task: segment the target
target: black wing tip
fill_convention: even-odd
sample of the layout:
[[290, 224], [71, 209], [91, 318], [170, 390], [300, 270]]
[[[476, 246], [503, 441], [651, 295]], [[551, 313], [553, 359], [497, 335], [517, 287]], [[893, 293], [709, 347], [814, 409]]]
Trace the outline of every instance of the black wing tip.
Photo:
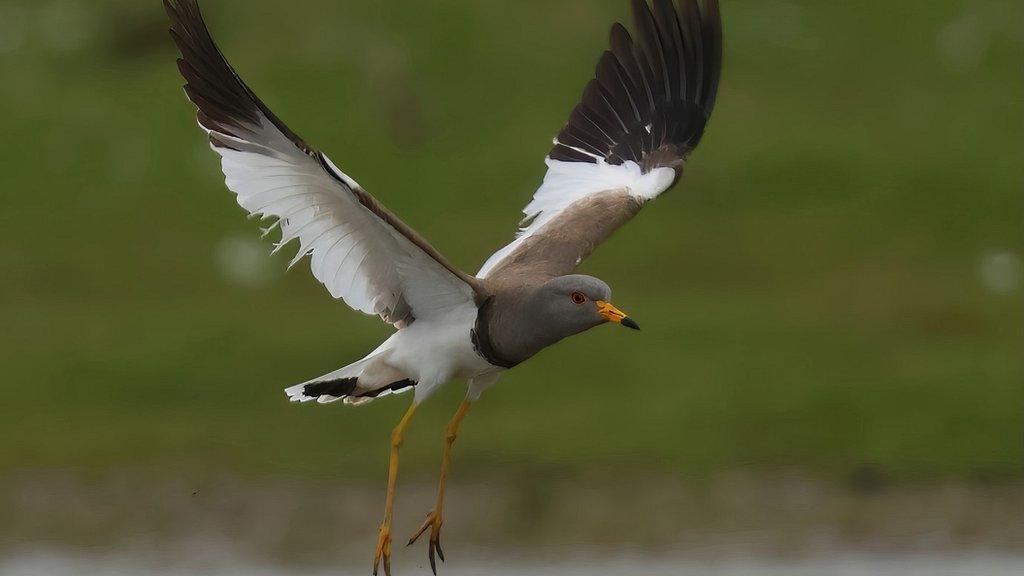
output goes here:
[[718, 0], [650, 0], [630, 0], [637, 34], [633, 37], [621, 22], [613, 24], [609, 36], [612, 58], [605, 52], [598, 63], [595, 80], [588, 84], [579, 103], [560, 133], [549, 155], [550, 159], [574, 162], [605, 162], [617, 165], [629, 160], [640, 164], [645, 172], [657, 167], [668, 166], [678, 169], [687, 155], [698, 145], [714, 107], [721, 72], [722, 50], [722, 27]]
[[[170, 34], [182, 56], [178, 60], [178, 68], [186, 82], [186, 93], [200, 111], [200, 124], [209, 129], [223, 130], [229, 136], [239, 136], [237, 129], [252, 131], [260, 128], [263, 121], [268, 121], [305, 153], [311, 154], [314, 148], [284, 124], [244, 83], [220, 50], [206, 25], [197, 0], [162, 0], [171, 23]], [[202, 118], [213, 119], [214, 127], [204, 123]]]
[[173, 32], [176, 26], [183, 31], [193, 32], [199, 30], [206, 31], [205, 23], [197, 0], [162, 0], [166, 12], [172, 24], [171, 31]]
[[205, 116], [225, 125], [259, 124], [259, 108], [248, 89], [235, 73], [216, 45], [204, 21], [196, 0], [162, 0], [171, 22], [169, 32], [181, 55], [176, 61], [178, 71], [185, 80], [185, 91], [189, 98]]
[[630, 40], [632, 39], [627, 27], [620, 22], [615, 22], [612, 26], [609, 36], [612, 40], [618, 37], [624, 37]]

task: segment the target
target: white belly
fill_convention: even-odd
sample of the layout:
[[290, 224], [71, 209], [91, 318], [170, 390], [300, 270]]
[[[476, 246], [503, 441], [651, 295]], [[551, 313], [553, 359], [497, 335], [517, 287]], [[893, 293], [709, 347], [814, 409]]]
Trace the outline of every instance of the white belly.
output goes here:
[[450, 315], [443, 321], [431, 321], [418, 319], [409, 326], [396, 333], [384, 344], [390, 351], [387, 362], [418, 382], [415, 393], [417, 400], [422, 400], [447, 381], [455, 379], [471, 379], [503, 370], [492, 365], [474, 351], [471, 339], [471, 331], [475, 325], [477, 310], [475, 306], [468, 306]]

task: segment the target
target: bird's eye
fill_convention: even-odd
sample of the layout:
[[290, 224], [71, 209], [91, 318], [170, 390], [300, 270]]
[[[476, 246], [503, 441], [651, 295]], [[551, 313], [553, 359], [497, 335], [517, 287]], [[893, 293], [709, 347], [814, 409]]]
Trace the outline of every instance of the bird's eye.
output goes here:
[[578, 305], [587, 302], [587, 297], [582, 293], [577, 291], [572, 293], [571, 296], [572, 302]]

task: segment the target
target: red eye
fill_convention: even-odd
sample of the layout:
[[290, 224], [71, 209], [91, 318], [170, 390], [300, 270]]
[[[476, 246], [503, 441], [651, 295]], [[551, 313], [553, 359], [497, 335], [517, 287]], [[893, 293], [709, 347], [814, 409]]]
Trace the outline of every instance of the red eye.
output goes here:
[[583, 293], [579, 292], [572, 292], [571, 296], [572, 301], [577, 305], [585, 303], [587, 301], [587, 297]]

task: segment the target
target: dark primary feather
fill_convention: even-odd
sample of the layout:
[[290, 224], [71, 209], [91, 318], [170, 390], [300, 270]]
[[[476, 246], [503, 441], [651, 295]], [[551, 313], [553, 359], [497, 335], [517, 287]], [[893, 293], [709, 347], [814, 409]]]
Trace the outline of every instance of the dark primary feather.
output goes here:
[[[241, 136], [237, 129], [245, 129], [242, 122], [258, 126], [261, 114], [269, 120], [298, 147], [308, 154], [313, 155], [317, 152], [290, 129], [253, 93], [232, 68], [211, 37], [195, 0], [163, 0], [164, 7], [172, 23], [170, 33], [182, 55], [177, 61], [180, 72], [187, 82], [184, 90], [199, 109], [198, 120], [207, 129], [237, 137]], [[211, 136], [213, 145], [226, 144]]]
[[686, 155], [697, 146], [714, 106], [720, 75], [722, 51], [722, 28], [717, 0], [653, 0], [653, 10], [646, 0], [631, 0], [637, 34], [635, 41], [621, 24], [613, 25], [610, 36], [610, 49], [599, 59], [594, 80], [587, 84], [579, 103], [556, 139], [549, 156], [554, 160], [595, 163], [601, 160], [618, 165], [628, 161], [637, 162], [645, 172], [661, 166], [679, 168]]

